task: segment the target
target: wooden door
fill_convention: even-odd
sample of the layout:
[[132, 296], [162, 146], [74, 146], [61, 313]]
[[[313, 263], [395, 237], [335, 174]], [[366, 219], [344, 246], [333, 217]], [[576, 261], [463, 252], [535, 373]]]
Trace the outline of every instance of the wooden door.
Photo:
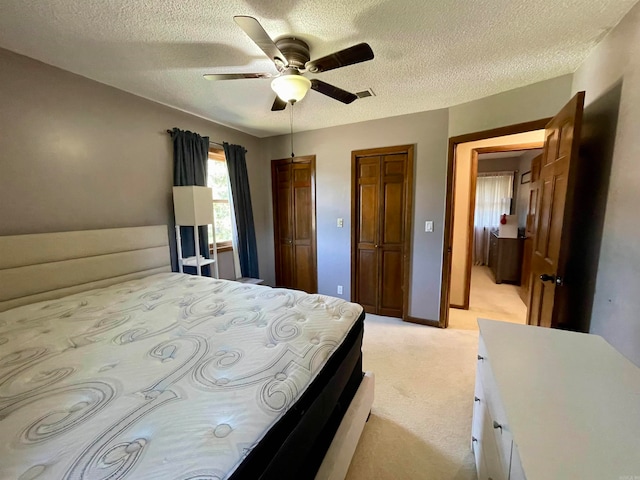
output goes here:
[[352, 301], [360, 303], [368, 313], [405, 318], [408, 298], [409, 280], [408, 276], [410, 251], [413, 150], [411, 145], [353, 152], [352, 159], [353, 192], [352, 199]]
[[569, 236], [570, 219], [573, 208], [572, 195], [575, 184], [584, 98], [584, 92], [580, 92], [546, 125], [545, 142], [540, 171], [531, 267], [530, 297], [527, 323], [547, 327], [558, 327], [563, 325], [562, 307], [558, 300], [559, 294], [558, 290], [565, 288], [564, 279], [567, 261], [570, 253], [571, 243]]
[[302, 290], [311, 293], [317, 293], [316, 236], [315, 191], [315, 156], [310, 156], [272, 161], [272, 191], [273, 201], [276, 286]]
[[542, 154], [532, 159], [531, 166], [531, 178], [528, 202], [528, 206], [525, 229], [525, 237], [523, 247], [523, 255], [519, 295], [528, 308], [530, 293], [531, 271], [531, 264], [533, 252], [533, 238], [535, 234], [535, 223], [539, 183], [540, 170], [542, 159]]

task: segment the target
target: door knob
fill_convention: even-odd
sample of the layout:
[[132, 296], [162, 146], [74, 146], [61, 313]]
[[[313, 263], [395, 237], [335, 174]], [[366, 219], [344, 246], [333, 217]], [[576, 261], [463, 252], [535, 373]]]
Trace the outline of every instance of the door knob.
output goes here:
[[539, 277], [541, 281], [546, 282], [552, 282], [552, 283], [556, 281], [556, 279], [555, 275], [554, 275], [543, 274]]
[[557, 286], [562, 286], [564, 285], [564, 281], [563, 277], [554, 275], [543, 274], [539, 277], [541, 281], [546, 282], [546, 281], [557, 284], [555, 285]]

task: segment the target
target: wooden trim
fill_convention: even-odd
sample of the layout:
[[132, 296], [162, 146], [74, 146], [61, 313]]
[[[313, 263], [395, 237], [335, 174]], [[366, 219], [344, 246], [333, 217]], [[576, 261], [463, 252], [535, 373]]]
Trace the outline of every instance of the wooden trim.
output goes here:
[[413, 232], [412, 229], [413, 211], [414, 186], [414, 145], [407, 145], [407, 177], [406, 182], [407, 188], [405, 194], [405, 208], [404, 248], [404, 263], [403, 294], [404, 292], [402, 318], [405, 322], [408, 317], [409, 303], [409, 293], [411, 286], [411, 273], [412, 243], [411, 241]]
[[352, 160], [355, 156], [360, 157], [364, 157], [385, 155], [402, 153], [409, 152], [409, 150], [413, 150], [414, 144], [400, 145], [387, 147], [383, 147], [371, 149], [364, 149], [352, 151]]
[[419, 324], [434, 327], [441, 327], [441, 323], [439, 321], [419, 318], [417, 317], [408, 316], [402, 320], [411, 323]]
[[[229, 251], [233, 251], [233, 247], [232, 242], [217, 242], [216, 247], [217, 253], [227, 252]], [[210, 253], [213, 253], [213, 244], [209, 244], [209, 249]]]
[[455, 144], [463, 143], [497, 137], [505, 136], [532, 131], [545, 129], [546, 125], [552, 120], [552, 116], [546, 118], [498, 128], [451, 137], [449, 140]]
[[515, 151], [528, 150], [540, 149], [544, 147], [544, 142], [527, 142], [529, 143], [515, 144], [513, 145], [495, 146], [482, 147], [475, 149], [479, 154], [488, 153], [494, 153]]
[[407, 157], [405, 183], [406, 187], [405, 192], [404, 244], [403, 249], [403, 273], [402, 286], [403, 296], [402, 319], [407, 322], [409, 305], [409, 293], [411, 285], [412, 233], [414, 182], [415, 145], [411, 144], [370, 149], [354, 150], [351, 155], [351, 271], [351, 298], [355, 298], [357, 283], [356, 267], [357, 245], [356, 235], [357, 231], [356, 204], [356, 197], [358, 190], [357, 182], [356, 159], [360, 157], [367, 157], [406, 153]]
[[215, 147], [210, 147], [208, 153], [208, 158], [212, 160], [226, 162], [226, 159], [225, 154], [223, 149]]
[[356, 163], [357, 155], [357, 151], [352, 151], [351, 154], [351, 220], [351, 257], [350, 269], [351, 273], [350, 300], [355, 301], [357, 284], [356, 268], [357, 254], [357, 225], [356, 227], [357, 220], [356, 216], [357, 212], [356, 205], [356, 196], [358, 192], [357, 175]]
[[452, 243], [453, 225], [454, 201], [455, 196], [454, 187], [456, 160], [455, 156], [457, 144], [468, 142], [544, 129], [551, 119], [550, 117], [543, 119], [461, 135], [449, 138], [447, 169], [447, 179], [445, 209], [443, 241], [443, 259], [440, 303], [439, 326], [443, 328], [448, 327], [449, 311]]
[[463, 309], [468, 311], [470, 303], [470, 290], [474, 245], [474, 232], [476, 196], [478, 163], [478, 151], [472, 148], [471, 155], [471, 172], [469, 198], [469, 214], [468, 223], [466, 271], [465, 272], [465, 289], [463, 293], [464, 298], [463, 303]]

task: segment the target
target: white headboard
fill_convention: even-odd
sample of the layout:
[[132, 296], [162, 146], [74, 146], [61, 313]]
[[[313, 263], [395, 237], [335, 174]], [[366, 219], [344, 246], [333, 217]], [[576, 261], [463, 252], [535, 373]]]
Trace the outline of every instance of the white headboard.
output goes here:
[[152, 226], [9, 236], [0, 236], [0, 311], [35, 302], [53, 299], [76, 293], [158, 273], [171, 271], [168, 238], [168, 227], [164, 225]]

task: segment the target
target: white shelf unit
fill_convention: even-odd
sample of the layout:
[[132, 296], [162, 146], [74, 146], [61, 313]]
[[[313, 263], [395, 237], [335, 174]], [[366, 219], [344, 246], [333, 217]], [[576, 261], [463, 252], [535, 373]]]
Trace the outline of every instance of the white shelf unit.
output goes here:
[[[178, 260], [178, 264], [180, 273], [184, 273], [184, 266], [195, 267], [199, 276], [202, 275], [202, 266], [212, 265], [212, 276], [215, 278], [219, 278], [219, 274], [217, 258], [217, 249], [213, 248], [213, 258], [206, 258], [201, 254], [199, 246], [199, 232], [197, 227], [192, 227], [194, 230], [194, 250], [197, 254], [195, 256], [187, 257], [182, 257], [182, 250], [180, 229], [181, 225], [176, 225], [176, 237]], [[213, 245], [215, 245], [215, 229], [213, 232]]]
[[[177, 250], [179, 271], [183, 274], [184, 266], [196, 267], [198, 276], [202, 275], [202, 266], [212, 265], [212, 274], [213, 278], [219, 278], [217, 255], [217, 249], [213, 248], [213, 258], [209, 259], [205, 258], [200, 250], [199, 226], [215, 225], [212, 196], [212, 189], [208, 187], [196, 186], [173, 186], [173, 194]], [[183, 256], [181, 240], [180, 227], [190, 227], [194, 229], [194, 256], [185, 258]], [[212, 228], [212, 244], [216, 246], [215, 235], [215, 228]]]

